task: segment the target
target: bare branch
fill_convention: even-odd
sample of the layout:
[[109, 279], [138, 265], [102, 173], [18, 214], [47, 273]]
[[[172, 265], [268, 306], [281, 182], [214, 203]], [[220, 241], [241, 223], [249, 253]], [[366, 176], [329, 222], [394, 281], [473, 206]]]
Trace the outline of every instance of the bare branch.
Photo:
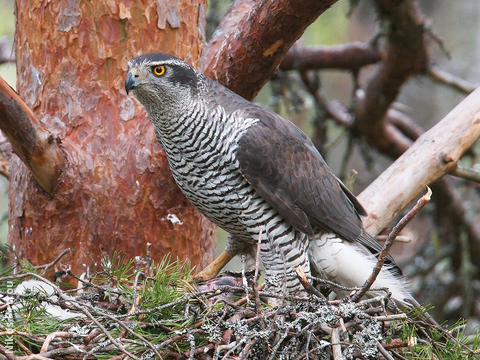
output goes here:
[[[428, 62], [428, 56], [425, 44], [424, 27], [424, 20], [416, 2], [411, 0], [399, 2], [392, 0], [374, 0], [379, 16], [388, 21], [387, 40], [385, 55], [381, 64], [368, 83], [364, 97], [358, 101], [355, 111], [356, 118], [355, 126], [371, 145], [373, 144], [382, 151], [387, 151], [392, 146], [396, 146], [394, 141], [398, 134], [393, 134], [384, 121], [388, 110], [397, 97], [403, 84], [412, 76], [426, 71]], [[397, 155], [401, 154], [401, 150]]]
[[8, 139], [14, 151], [31, 171], [38, 184], [47, 192], [51, 193], [54, 191], [57, 181], [64, 159], [58, 143], [53, 137], [40, 123], [35, 117], [33, 113], [12, 88], [0, 77], [0, 128]]
[[457, 165], [457, 166], [451, 173], [452, 175], [476, 182], [480, 182], [480, 171], [476, 169], [470, 168], [466, 168], [459, 165]]
[[[395, 242], [408, 243], [412, 242], [412, 240], [411, 238], [406, 236], [398, 235], [394, 240]], [[388, 237], [387, 235], [378, 235], [374, 238], [378, 241], [386, 241]]]
[[51, 268], [57, 264], [65, 255], [69, 254], [72, 250], [71, 248], [67, 248], [58, 255], [54, 260], [47, 264], [36, 266], [33, 267], [38, 270], [42, 270], [42, 274], [44, 274]]
[[431, 65], [428, 69], [428, 74], [432, 80], [450, 87], [465, 94], [469, 94], [474, 91], [477, 86], [467, 81], [445, 71], [436, 66]]
[[411, 140], [415, 140], [424, 133], [424, 129], [419, 125], [411, 118], [405, 114], [399, 111], [394, 109], [390, 109], [387, 114], [387, 118], [386, 121], [392, 124], [406, 136]]
[[202, 67], [206, 75], [213, 78], [247, 99], [252, 99], [274, 72], [291, 46], [303, 33], [307, 26], [311, 24], [318, 16], [338, 0], [281, 0], [273, 2], [269, 0], [256, 1], [252, 0], [236, 0], [204, 49], [201, 61]]
[[391, 247], [395, 239], [400, 232], [413, 217], [417, 215], [422, 208], [430, 201], [432, 192], [427, 186], [427, 193], [419, 199], [415, 205], [393, 228], [390, 232], [378, 257], [377, 262], [371, 274], [364, 284], [361, 289], [352, 296], [352, 301], [357, 302], [371, 287], [375, 281], [383, 266], [386, 258]]
[[480, 89], [477, 89], [459, 104], [436, 125], [418, 138], [412, 146], [359, 195], [359, 199], [370, 215], [363, 221], [367, 231], [373, 234], [377, 234], [411, 201], [418, 195], [425, 186], [438, 179], [455, 168], [458, 160], [480, 136]]
[[285, 56], [280, 65], [280, 69], [285, 70], [302, 70], [325, 69], [325, 68], [334, 69], [357, 70], [364, 66], [376, 63], [382, 58], [379, 51], [373, 44], [358, 42], [354, 43], [328, 46], [301, 46], [297, 45], [292, 47]]
[[309, 282], [303, 269], [300, 265], [295, 270], [297, 277], [304, 288], [307, 292], [323, 300], [326, 300], [325, 296], [318, 290], [313, 286]]
[[344, 358], [341, 347], [340, 334], [340, 328], [338, 327], [332, 329], [331, 334], [332, 355], [334, 360], [339, 360], [344, 359]]

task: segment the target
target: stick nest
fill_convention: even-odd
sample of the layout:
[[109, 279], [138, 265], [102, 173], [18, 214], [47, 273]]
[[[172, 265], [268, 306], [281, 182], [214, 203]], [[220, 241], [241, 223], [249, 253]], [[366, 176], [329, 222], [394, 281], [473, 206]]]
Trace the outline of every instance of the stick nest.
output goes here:
[[[252, 283], [252, 277], [226, 275], [198, 286], [191, 281], [191, 268], [186, 264], [166, 259], [156, 265], [144, 259], [129, 260], [115, 254], [112, 259], [104, 258], [97, 271], [78, 277], [66, 269], [56, 273], [56, 283], [43, 275], [51, 265], [35, 267], [25, 263], [5, 269], [0, 277], [0, 359], [278, 359], [400, 359], [439, 358], [467, 358], [479, 352], [466, 346], [458, 329], [455, 337], [448, 331], [420, 320], [411, 320], [412, 314], [387, 311], [389, 300], [388, 294], [355, 302], [346, 299], [327, 301], [318, 296], [318, 290], [310, 292], [308, 297], [297, 297], [268, 293]], [[59, 285], [59, 279], [79, 284], [71, 289]], [[269, 306], [273, 298], [277, 306]]]

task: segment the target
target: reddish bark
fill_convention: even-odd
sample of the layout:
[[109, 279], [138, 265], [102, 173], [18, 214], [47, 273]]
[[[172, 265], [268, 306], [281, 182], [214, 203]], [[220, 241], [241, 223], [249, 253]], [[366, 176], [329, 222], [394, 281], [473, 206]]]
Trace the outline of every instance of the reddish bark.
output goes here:
[[158, 50], [174, 53], [192, 63], [197, 62], [203, 39], [199, 29], [203, 26], [206, 5], [204, 0], [189, 0], [146, 2], [135, 2], [130, 0], [82, 2], [75, 0], [44, 2], [17, 0], [17, 30], [15, 39], [19, 93], [45, 128], [60, 139], [65, 161], [53, 198], [42, 191], [20, 159], [14, 157], [11, 163], [9, 241], [19, 255], [35, 263], [47, 263], [68, 246], [74, 249], [68, 261], [74, 272], [83, 271], [83, 265], [98, 261], [101, 249], [110, 255], [115, 249], [131, 255], [141, 255], [147, 242], [152, 243], [152, 257], [157, 260], [165, 253], [190, 259], [192, 263], [202, 266], [212, 260], [214, 248], [214, 227], [184, 199], [171, 178], [164, 153], [154, 139], [154, 131], [141, 106], [131, 97], [126, 96], [123, 84], [128, 60], [141, 53]]
[[302, 35], [307, 26], [311, 24], [318, 16], [338, 0], [281, 0], [277, 1], [263, 0], [259, 1], [247, 0], [236, 0], [227, 14], [213, 35], [202, 56], [202, 67], [206, 75], [218, 81], [247, 99], [252, 99], [275, 71], [292, 44]]
[[356, 70], [364, 66], [376, 63], [381, 60], [381, 55], [379, 50], [372, 45], [367, 43], [356, 42], [354, 43], [328, 46], [293, 46], [285, 56], [280, 65], [281, 70], [309, 70], [329, 68], [330, 69], [339, 69]]
[[[63, 155], [57, 142], [45, 128], [40, 124], [26, 104], [22, 101], [18, 95], [4, 80], [0, 78], [0, 125], [2, 130], [15, 152], [29, 168], [38, 184], [47, 192], [52, 192], [56, 186], [59, 173], [63, 163]], [[8, 174], [8, 160], [4, 157], [0, 159], [0, 168], [6, 170], [0, 172]]]

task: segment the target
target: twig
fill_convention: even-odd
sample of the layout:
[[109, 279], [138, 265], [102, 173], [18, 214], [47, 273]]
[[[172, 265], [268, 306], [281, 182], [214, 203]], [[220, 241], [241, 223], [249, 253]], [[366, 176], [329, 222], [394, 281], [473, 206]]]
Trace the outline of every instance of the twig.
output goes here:
[[466, 168], [459, 165], [457, 165], [455, 169], [451, 172], [451, 175], [473, 181], [478, 182], [480, 183], [480, 171], [474, 168]]
[[2, 345], [0, 343], [0, 354], [4, 355], [7, 359], [8, 360], [16, 360], [16, 358], [15, 354], [8, 349]]
[[[394, 240], [394, 242], [407, 243], [413, 242], [412, 241], [412, 239], [410, 237], [406, 236], [398, 235]], [[378, 241], [386, 241], [388, 237], [388, 235], [378, 235], [374, 238]]]
[[115, 346], [126, 355], [136, 360], [140, 360], [140, 359], [128, 351], [122, 344], [118, 342], [102, 324], [94, 317], [86, 307], [76, 304], [77, 309], [82, 312], [94, 322], [97, 326], [107, 337], [114, 346]]
[[352, 301], [356, 302], [368, 291], [375, 281], [382, 268], [386, 258], [389, 250], [398, 234], [414, 216], [416, 216], [421, 209], [430, 201], [432, 192], [427, 185], [427, 190], [426, 194], [421, 197], [417, 202], [413, 208], [395, 225], [389, 234], [387, 239], [384, 244], [383, 248], [378, 257], [376, 265], [373, 270], [372, 273], [360, 290], [355, 293], [352, 297]]
[[378, 48], [372, 43], [353, 42], [355, 43], [326, 46], [302, 46], [296, 45], [290, 48], [280, 64], [280, 69], [285, 70], [297, 70], [330, 69], [357, 70], [361, 67], [379, 62], [381, 59], [381, 54]]
[[[93, 345], [88, 346], [82, 345], [73, 345], [65, 349], [62, 347], [45, 352], [46, 353], [34, 354], [37, 357], [32, 359], [46, 359], [50, 360], [53, 358], [64, 358], [68, 355], [75, 355], [81, 353], [83, 354], [88, 351], [98, 346], [97, 345], [93, 346]], [[102, 347], [105, 349], [112, 350], [116, 350], [113, 344], [109, 344]], [[15, 360], [31, 360], [33, 357], [26, 356], [24, 357], [16, 357]]]
[[49, 269], [56, 265], [61, 259], [63, 257], [71, 252], [72, 250], [71, 248], [67, 248], [61, 253], [51, 262], [47, 264], [36, 266], [33, 267], [38, 270], [42, 270], [42, 275], [46, 273]]
[[245, 338], [243, 338], [239, 341], [234, 341], [235, 346], [232, 346], [226, 353], [222, 358], [222, 360], [227, 360], [232, 359], [231, 354], [239, 347], [247, 341]]
[[394, 360], [394, 359], [383, 346], [380, 342], [377, 342], [377, 346], [381, 354], [388, 360]]
[[52, 333], [47, 336], [40, 350], [40, 353], [43, 353], [47, 351], [50, 344], [52, 340], [56, 337], [69, 338], [74, 336], [71, 333], [63, 331], [58, 331]]
[[386, 321], [403, 320], [408, 319], [407, 315], [403, 313], [401, 313], [399, 314], [388, 315], [382, 316], [375, 316], [374, 319], [378, 321]]
[[196, 345], [195, 343], [195, 339], [194, 335], [190, 334], [188, 335], [188, 339], [190, 343], [190, 349], [189, 360], [193, 360], [194, 358]]
[[269, 358], [269, 360], [271, 360], [275, 359], [275, 356], [280, 346], [287, 337], [288, 335], [288, 330], [287, 330], [278, 341], [273, 348]]
[[325, 296], [318, 290], [313, 286], [310, 284], [302, 267], [298, 266], [295, 270], [297, 276], [302, 285], [307, 292], [314, 295], [319, 298], [323, 300], [326, 300]]
[[137, 293], [138, 281], [139, 283], [140, 276], [145, 276], [144, 272], [138, 271], [135, 275], [133, 287], [133, 300], [131, 310], [130, 308], [129, 313], [134, 313], [137, 309], [137, 301], [139, 304], [139, 298], [137, 298], [138, 294]]
[[443, 84], [463, 93], [468, 94], [474, 91], [477, 85], [471, 83], [466, 80], [460, 78], [443, 70], [436, 66], [430, 66], [428, 69], [428, 73], [431, 78], [435, 81], [439, 83]]
[[22, 339], [15, 339], [16, 344], [28, 355], [31, 355], [32, 353], [32, 351], [24, 345], [22, 341], [20, 340]]
[[405, 347], [409, 346], [409, 342], [408, 340], [396, 339], [392, 339], [391, 342], [388, 343], [382, 342], [382, 346], [386, 349], [402, 348]]
[[344, 358], [342, 352], [340, 340], [340, 329], [338, 326], [337, 328], [333, 328], [331, 332], [331, 341], [333, 357], [334, 360], [343, 360]]
[[114, 294], [120, 296], [124, 295], [121, 292], [114, 289], [100, 286], [93, 283], [89, 281], [82, 279], [70, 271], [72, 270], [67, 270], [67, 274], [88, 287], [92, 287], [103, 292], [108, 293]]
[[162, 357], [155, 346], [143, 336], [139, 334], [134, 331], [122, 321], [111, 315], [107, 313], [94, 308], [91, 306], [87, 306], [92, 310], [93, 310], [103, 316], [118, 324], [124, 329], [131, 334], [139, 339], [151, 349], [159, 359], [162, 359]]
[[[361, 289], [361, 287], [353, 287], [345, 286], [329, 280], [311, 276], [312, 279], [319, 282], [327, 285], [334, 288], [348, 292], [357, 291]], [[384, 291], [388, 296], [389, 292], [388, 288], [373, 288], [368, 291]], [[382, 296], [381, 298], [383, 299], [386, 297]], [[368, 300], [364, 300], [365, 302], [370, 300], [366, 299]], [[372, 298], [375, 299], [377, 298]]]

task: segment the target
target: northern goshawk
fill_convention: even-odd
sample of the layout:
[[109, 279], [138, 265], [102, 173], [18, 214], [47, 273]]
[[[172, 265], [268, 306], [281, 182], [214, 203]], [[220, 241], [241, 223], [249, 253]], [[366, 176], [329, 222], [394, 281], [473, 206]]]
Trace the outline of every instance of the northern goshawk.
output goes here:
[[[157, 139], [165, 150], [174, 179], [185, 196], [209, 219], [229, 233], [226, 252], [231, 255], [254, 252], [259, 234], [262, 232], [260, 254], [267, 284], [271, 289], [296, 293], [304, 291], [294, 271], [300, 265], [307, 276], [313, 273], [348, 286], [361, 286], [371, 273], [376, 261], [375, 255], [381, 250], [380, 244], [364, 231], [360, 217], [366, 212], [355, 197], [332, 172], [309, 138], [295, 125], [277, 114], [246, 100], [172, 55], [164, 53], [149, 53], [130, 60], [125, 85], [127, 93], [131, 90], [145, 108], [154, 125]], [[390, 256], [373, 287], [388, 287], [395, 299], [402, 302], [412, 299], [393, 260]]]

